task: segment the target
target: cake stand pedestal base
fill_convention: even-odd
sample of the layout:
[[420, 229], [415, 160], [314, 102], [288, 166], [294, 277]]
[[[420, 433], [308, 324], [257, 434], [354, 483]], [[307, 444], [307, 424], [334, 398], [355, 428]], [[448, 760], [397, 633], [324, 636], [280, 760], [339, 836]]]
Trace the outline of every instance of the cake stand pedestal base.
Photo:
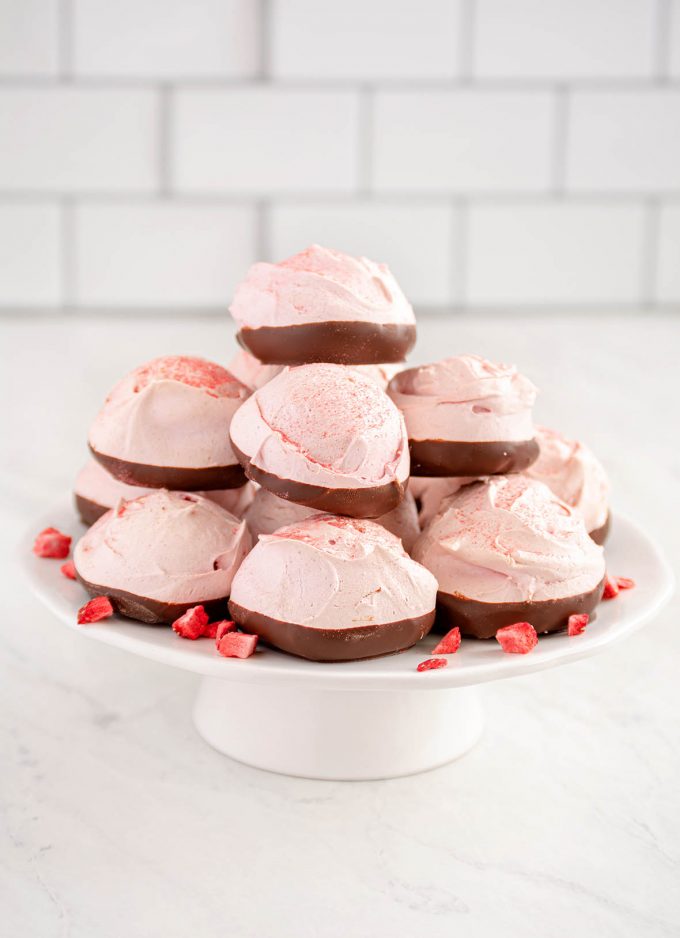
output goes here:
[[479, 739], [484, 724], [478, 689], [470, 687], [424, 690], [325, 690], [307, 686], [249, 684], [203, 677], [194, 709], [194, 722], [201, 737], [215, 749], [240, 762], [269, 771], [293, 776], [331, 780], [365, 780], [390, 778], [414, 774], [446, 764], [467, 752]]

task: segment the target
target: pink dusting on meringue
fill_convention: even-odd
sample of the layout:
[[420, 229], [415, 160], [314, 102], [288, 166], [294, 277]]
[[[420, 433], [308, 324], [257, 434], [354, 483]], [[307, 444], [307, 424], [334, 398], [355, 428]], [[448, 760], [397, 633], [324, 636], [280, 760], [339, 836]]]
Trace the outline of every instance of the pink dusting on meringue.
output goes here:
[[[77, 476], [74, 487], [74, 494], [107, 509], [115, 507], [121, 500], [130, 500], [157, 491], [157, 489], [131, 485], [121, 482], [106, 471], [103, 466], [94, 460], [89, 460]], [[209, 499], [240, 519], [254, 497], [254, 485], [250, 482], [239, 488], [196, 493]]]
[[[313, 509], [279, 497], [261, 487], [256, 493], [252, 502], [245, 513], [244, 517], [255, 542], [262, 535], [271, 534], [282, 528], [302, 521], [318, 513]], [[404, 548], [409, 552], [420, 533], [417, 511], [413, 496], [407, 491], [401, 503], [390, 512], [374, 520], [403, 541]]]
[[332, 364], [309, 364], [294, 368], [287, 368], [248, 399], [235, 415], [231, 427], [231, 436], [235, 446], [249, 457], [253, 466], [284, 479], [337, 488], [366, 488], [406, 480], [410, 463], [404, 425], [398, 410], [375, 382], [351, 369]]
[[100, 587], [124, 590], [137, 595], [169, 603], [201, 602], [224, 597], [229, 594], [233, 577], [252, 544], [246, 525], [212, 502], [196, 494], [157, 490], [131, 501], [124, 501], [101, 517], [78, 542], [74, 554], [74, 562], [79, 575], [85, 580]]
[[580, 515], [556, 497], [545, 485], [521, 475], [491, 477], [486, 481], [466, 486], [444, 501], [439, 513], [431, 522], [414, 547], [413, 556], [435, 574], [441, 591], [486, 602], [515, 602], [556, 599], [588, 592], [594, 589], [604, 576], [604, 551], [590, 539]]
[[540, 450], [538, 460], [526, 471], [526, 475], [544, 483], [562, 500], [582, 514], [588, 531], [592, 532], [606, 523], [609, 507], [609, 482], [603, 466], [588, 447], [577, 441], [568, 440], [556, 431], [543, 427], [536, 427], [536, 437]]
[[409, 490], [419, 504], [418, 518], [421, 528], [425, 528], [432, 519], [438, 512], [444, 499], [455, 493], [465, 485], [478, 480], [474, 477], [411, 477], [409, 484]]
[[89, 443], [96, 453], [146, 465], [188, 468], [199, 468], [235, 465], [237, 461], [229, 442], [229, 424], [234, 413], [249, 394], [249, 390], [221, 366], [199, 359], [177, 355], [154, 360], [130, 373], [114, 387], [90, 428]]
[[415, 324], [414, 312], [387, 266], [362, 257], [357, 258], [313, 244], [305, 250], [279, 263], [257, 263], [250, 268], [246, 278], [237, 288], [230, 311], [241, 327], [283, 326], [333, 321]]
[[433, 576], [406, 554], [399, 540], [376, 522], [319, 514], [260, 538], [234, 578], [231, 597], [239, 605], [283, 621], [297, 623], [311, 628], [340, 629], [394, 622], [430, 613], [435, 606], [437, 584]]
[[502, 441], [522, 441], [532, 439], [534, 435], [531, 411], [536, 397], [536, 387], [513, 366], [491, 362], [475, 355], [461, 355], [432, 364], [403, 370], [392, 379], [387, 391], [404, 415], [409, 438], [413, 440], [441, 440], [467, 442]]

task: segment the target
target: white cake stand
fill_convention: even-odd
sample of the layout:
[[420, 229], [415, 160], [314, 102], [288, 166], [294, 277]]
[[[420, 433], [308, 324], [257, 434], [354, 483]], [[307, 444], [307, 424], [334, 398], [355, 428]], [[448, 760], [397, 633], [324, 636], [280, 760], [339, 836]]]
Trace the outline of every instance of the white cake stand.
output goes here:
[[214, 749], [252, 766], [289, 775], [338, 780], [379, 779], [413, 774], [447, 763], [469, 750], [482, 735], [483, 717], [478, 684], [541, 670], [593, 655], [652, 620], [673, 593], [673, 576], [657, 545], [635, 524], [617, 513], [606, 555], [610, 572], [635, 579], [637, 587], [600, 606], [596, 619], [581, 636], [571, 638], [564, 634], [543, 637], [528, 656], [505, 655], [496, 642], [465, 641], [444, 669], [418, 673], [415, 666], [430, 654], [438, 638], [432, 635], [407, 652], [370, 661], [335, 664], [312, 663], [264, 647], [248, 660], [221, 658], [210, 640], [186, 641], [166, 627], [141, 625], [118, 617], [84, 627], [76, 624], [76, 611], [87, 599], [80, 585], [60, 575], [60, 562], [35, 558], [30, 550], [34, 534], [50, 524], [77, 538], [85, 529], [76, 519], [70, 500], [64, 499], [30, 527], [21, 552], [34, 591], [61, 621], [85, 636], [160, 662], [202, 675], [193, 715], [198, 732]]

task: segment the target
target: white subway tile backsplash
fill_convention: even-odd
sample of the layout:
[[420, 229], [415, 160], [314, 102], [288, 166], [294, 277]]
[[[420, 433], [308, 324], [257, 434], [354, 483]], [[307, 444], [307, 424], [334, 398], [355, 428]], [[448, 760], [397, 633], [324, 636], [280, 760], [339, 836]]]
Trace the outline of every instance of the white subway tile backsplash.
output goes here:
[[599, 92], [589, 91], [575, 92], [571, 99], [566, 158], [567, 187], [576, 191], [649, 192], [680, 189], [680, 90], [655, 90]]
[[358, 172], [358, 96], [353, 92], [328, 92], [249, 88], [226, 90], [184, 90], [177, 95], [173, 133], [174, 164], [173, 183], [179, 191], [254, 193], [305, 191], [347, 192], [356, 185]]
[[251, 263], [256, 259], [255, 210], [247, 206], [140, 202], [123, 204], [93, 204], [79, 208], [75, 216], [78, 271], [76, 290], [78, 302], [83, 305], [106, 306], [151, 306], [155, 307], [222, 306], [226, 309], [235, 286]]
[[416, 3], [395, 3], [391, 0], [345, 0], [339, 3], [321, 3], [316, 0], [273, 0], [271, 35], [272, 74], [278, 78], [351, 78], [368, 80], [386, 78], [453, 78], [458, 72], [461, 0], [420, 0]]
[[273, 206], [270, 213], [269, 246], [272, 259], [277, 260], [287, 257], [315, 242], [356, 255], [362, 255], [387, 263], [412, 303], [427, 306], [444, 306], [452, 304], [456, 299], [451, 271], [452, 261], [458, 249], [457, 228], [453, 209], [446, 205], [364, 202], [360, 203], [315, 203], [310, 205], [284, 204]]
[[551, 146], [555, 103], [548, 92], [462, 91], [422, 91], [380, 91], [375, 98], [373, 132], [374, 153], [373, 180], [376, 189], [382, 191], [436, 191], [461, 192], [483, 190], [490, 192], [515, 191], [540, 191], [548, 188], [551, 174]]
[[157, 184], [157, 117], [155, 96], [151, 91], [131, 90], [11, 87], [0, 90], [0, 190], [17, 190], [79, 192], [105, 189], [110, 191], [151, 189]]
[[58, 70], [59, 0], [0, 0], [0, 76], [54, 76]]
[[200, 76], [220, 77], [251, 76], [258, 70], [260, 61], [259, 4], [253, 0], [114, 0], [74, 0], [74, 69], [76, 74], [88, 76], [136, 76], [166, 78]]
[[631, 204], [621, 205], [604, 202], [597, 204], [536, 204], [474, 205], [469, 211], [468, 244], [467, 302], [474, 305], [629, 304], [641, 302], [644, 219], [643, 207]]
[[680, 204], [674, 203], [662, 207], [660, 217], [658, 259], [656, 275], [655, 296], [656, 300], [663, 303], [680, 304]]
[[0, 304], [6, 307], [21, 306], [48, 306], [57, 305], [61, 302], [60, 223], [60, 208], [56, 205], [20, 203], [0, 206]]
[[656, 0], [527, 0], [477, 0], [475, 8], [473, 73], [485, 77], [546, 77], [560, 79], [591, 77], [626, 77], [651, 76], [654, 71]]

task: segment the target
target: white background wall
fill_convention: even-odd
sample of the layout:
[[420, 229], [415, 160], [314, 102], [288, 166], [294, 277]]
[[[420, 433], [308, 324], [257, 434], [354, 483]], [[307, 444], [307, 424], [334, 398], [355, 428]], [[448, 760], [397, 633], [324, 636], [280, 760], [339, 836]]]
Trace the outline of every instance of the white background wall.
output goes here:
[[667, 307], [680, 305], [680, 0], [0, 0], [0, 310], [224, 309], [236, 282], [253, 259], [285, 257], [313, 240], [389, 262], [411, 298], [421, 309]]

